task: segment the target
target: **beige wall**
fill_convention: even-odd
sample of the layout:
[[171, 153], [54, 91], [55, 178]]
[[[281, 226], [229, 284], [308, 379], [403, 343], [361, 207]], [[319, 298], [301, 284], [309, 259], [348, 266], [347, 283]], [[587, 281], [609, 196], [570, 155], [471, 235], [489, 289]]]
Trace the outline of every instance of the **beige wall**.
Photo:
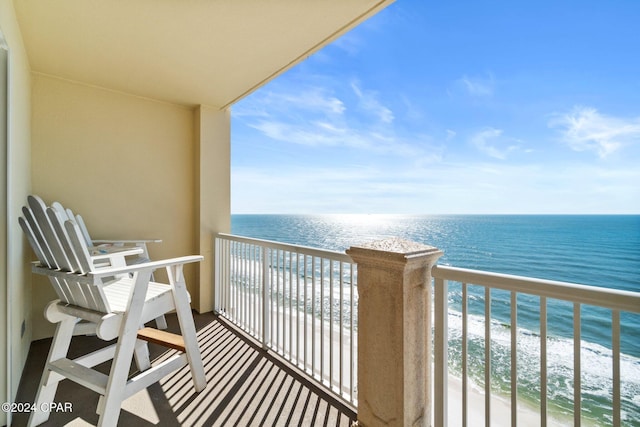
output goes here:
[[[194, 111], [188, 108], [79, 84], [42, 75], [33, 74], [33, 138], [32, 145], [33, 191], [49, 203], [56, 200], [83, 216], [93, 238], [161, 238], [163, 242], [149, 246], [151, 258], [158, 259], [198, 253], [195, 222], [198, 199], [195, 189], [196, 154], [194, 136]], [[34, 300], [33, 322], [37, 327], [34, 339], [49, 335], [53, 328], [42, 317], [42, 307], [55, 296], [47, 282], [39, 279], [34, 284]], [[197, 294], [196, 265], [184, 269], [191, 294]]]
[[[8, 149], [5, 160], [0, 168], [7, 181], [2, 183], [6, 191], [4, 203], [7, 211], [1, 214], [1, 227], [7, 227], [0, 244], [7, 248], [5, 267], [0, 275], [0, 402], [7, 402], [15, 396], [31, 339], [32, 326], [30, 322], [31, 300], [31, 278], [25, 259], [26, 250], [21, 232], [16, 225], [22, 203], [25, 199], [31, 185], [30, 176], [30, 108], [30, 77], [29, 64], [11, 0], [0, 0], [0, 30], [8, 47], [8, 65], [9, 83], [8, 106]], [[8, 421], [4, 412], [0, 412], [0, 425], [5, 425]], [[21, 325], [24, 320], [26, 328], [25, 334], [21, 336]]]

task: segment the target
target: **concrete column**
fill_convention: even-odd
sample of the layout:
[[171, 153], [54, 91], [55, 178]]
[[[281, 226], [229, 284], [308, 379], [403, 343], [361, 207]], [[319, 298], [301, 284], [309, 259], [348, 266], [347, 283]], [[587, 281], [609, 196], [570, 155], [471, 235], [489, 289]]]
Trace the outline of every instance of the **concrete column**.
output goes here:
[[358, 290], [359, 294], [358, 323], [358, 420], [360, 426], [429, 426], [431, 421], [431, 268], [443, 253], [438, 248], [395, 238], [349, 248], [347, 252], [358, 265]]
[[199, 291], [191, 294], [192, 298], [191, 306], [201, 313], [213, 310], [214, 288], [213, 232], [230, 232], [230, 111], [216, 109], [200, 105], [195, 111], [197, 168], [196, 173], [196, 194], [198, 206], [196, 223], [197, 227], [198, 245], [199, 254], [204, 255], [204, 260], [199, 263]]

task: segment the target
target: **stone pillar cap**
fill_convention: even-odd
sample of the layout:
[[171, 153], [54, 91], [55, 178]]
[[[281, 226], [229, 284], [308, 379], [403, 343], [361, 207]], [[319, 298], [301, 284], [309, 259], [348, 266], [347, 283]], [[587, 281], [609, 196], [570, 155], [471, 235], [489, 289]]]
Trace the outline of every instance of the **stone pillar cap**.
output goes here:
[[370, 242], [361, 245], [353, 246], [346, 251], [350, 256], [363, 257], [383, 258], [399, 260], [405, 260], [427, 256], [442, 255], [442, 251], [435, 247], [396, 237]]

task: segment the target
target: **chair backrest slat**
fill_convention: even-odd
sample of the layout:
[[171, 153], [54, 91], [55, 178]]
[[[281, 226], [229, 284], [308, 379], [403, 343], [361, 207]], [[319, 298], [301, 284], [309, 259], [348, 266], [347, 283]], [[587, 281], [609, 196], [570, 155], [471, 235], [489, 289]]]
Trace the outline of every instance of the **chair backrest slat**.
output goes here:
[[62, 204], [56, 201], [53, 201], [50, 207], [54, 209], [61, 216], [63, 220], [69, 219], [73, 219], [68, 217], [67, 211], [63, 206]]
[[50, 281], [59, 299], [63, 301], [68, 302], [68, 298], [66, 285], [63, 280], [57, 278], [51, 277], [50, 276]]
[[57, 282], [61, 295], [59, 295], [60, 299], [65, 302], [73, 304], [75, 300], [73, 294], [67, 281], [62, 279], [58, 279]]
[[[81, 215], [77, 214], [75, 217], [75, 219], [88, 246], [94, 246], [94, 245], [84, 221]], [[72, 219], [74, 218], [69, 218]]]
[[59, 268], [66, 271], [72, 271], [73, 268], [60, 242], [46, 213], [46, 206], [42, 200], [37, 196], [28, 195], [28, 201], [36, 220], [40, 227], [53, 256]]
[[87, 292], [86, 296], [89, 306], [94, 310], [102, 312], [107, 313], [111, 311], [106, 297], [101, 286], [90, 285], [86, 287]]
[[71, 246], [79, 262], [80, 267], [80, 271], [83, 275], [93, 269], [93, 264], [86, 243], [76, 222], [71, 220], [67, 220], [64, 225], [68, 236], [69, 236]]
[[54, 230], [70, 264], [70, 271], [75, 272], [81, 271], [81, 267], [78, 259], [71, 245], [69, 237], [64, 227], [64, 222], [66, 218], [66, 213], [61, 214], [59, 210], [52, 206], [47, 208], [46, 212]]
[[51, 267], [42, 250], [30, 226], [27, 222], [23, 217], [19, 217], [18, 221], [29, 243], [37, 257], [40, 264], [44, 266]]
[[22, 210], [23, 212], [24, 218], [29, 226], [31, 232], [35, 238], [46, 261], [45, 265], [50, 268], [58, 268], [58, 266], [45, 239], [39, 226], [31, 209], [25, 206]]

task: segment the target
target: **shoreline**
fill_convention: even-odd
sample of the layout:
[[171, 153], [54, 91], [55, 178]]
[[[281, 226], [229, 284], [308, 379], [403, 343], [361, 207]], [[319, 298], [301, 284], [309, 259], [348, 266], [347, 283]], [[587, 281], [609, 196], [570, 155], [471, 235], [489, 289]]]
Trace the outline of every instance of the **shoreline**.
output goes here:
[[[448, 381], [448, 420], [451, 425], [457, 426], [462, 425], [462, 379], [449, 374]], [[498, 395], [492, 393], [491, 398], [491, 423], [492, 427], [511, 427], [511, 405], [509, 401]], [[481, 420], [484, 424], [485, 414], [485, 396], [484, 392], [469, 384], [467, 394], [467, 420], [469, 425], [469, 420]], [[523, 400], [518, 398], [518, 403], [517, 416], [518, 426], [540, 426], [540, 413]], [[557, 425], [550, 422], [548, 425]]]
[[[449, 425], [456, 426], [462, 425], [462, 379], [449, 373], [448, 380], [448, 419]], [[471, 384], [468, 386], [467, 401], [467, 425], [484, 425], [485, 413], [485, 392]], [[491, 427], [511, 427], [511, 404], [509, 396], [492, 393], [491, 398]], [[527, 400], [517, 398], [517, 425], [525, 427], [541, 425], [540, 409]], [[547, 426], [552, 427], [573, 425], [573, 417], [547, 410]], [[597, 426], [593, 421], [582, 419], [580, 424], [588, 427]]]

